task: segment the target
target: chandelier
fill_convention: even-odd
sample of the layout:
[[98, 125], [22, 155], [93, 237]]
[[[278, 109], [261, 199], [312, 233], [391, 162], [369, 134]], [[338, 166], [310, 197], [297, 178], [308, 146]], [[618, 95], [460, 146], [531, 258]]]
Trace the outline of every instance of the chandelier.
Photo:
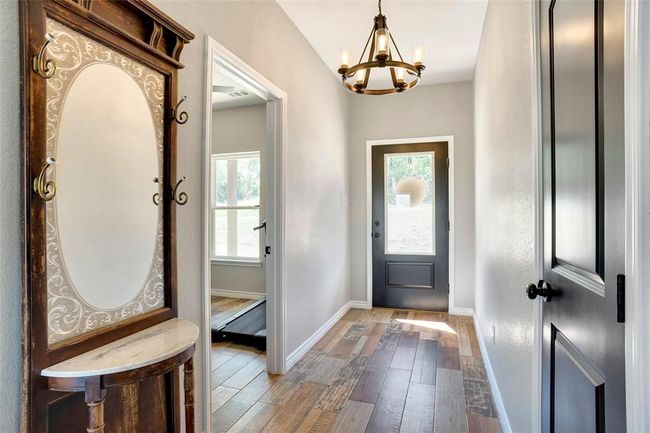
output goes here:
[[[341, 65], [338, 71], [346, 88], [355, 93], [369, 95], [382, 95], [400, 93], [404, 92], [416, 86], [420, 80], [421, 72], [426, 67], [423, 65], [424, 49], [422, 45], [416, 45], [413, 49], [413, 64], [406, 63], [403, 58], [387, 25], [386, 18], [382, 13], [381, 0], [379, 0], [378, 6], [379, 14], [374, 17], [374, 24], [369, 37], [357, 64], [349, 67], [350, 49], [341, 49]], [[388, 68], [393, 87], [381, 88], [368, 88], [371, 71]], [[394, 60], [392, 46], [399, 60]], [[367, 51], [368, 53], [367, 62], [362, 62]]]

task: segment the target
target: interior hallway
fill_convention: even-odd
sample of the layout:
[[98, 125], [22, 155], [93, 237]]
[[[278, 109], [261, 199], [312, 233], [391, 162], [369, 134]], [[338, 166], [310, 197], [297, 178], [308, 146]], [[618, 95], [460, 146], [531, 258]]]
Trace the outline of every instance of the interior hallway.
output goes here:
[[375, 308], [371, 310], [350, 310], [284, 377], [265, 373], [265, 354], [253, 349], [228, 343], [213, 343], [212, 364], [212, 415], [213, 432], [388, 433], [392, 432], [413, 433], [500, 433], [500, 427], [471, 318], [422, 311]]

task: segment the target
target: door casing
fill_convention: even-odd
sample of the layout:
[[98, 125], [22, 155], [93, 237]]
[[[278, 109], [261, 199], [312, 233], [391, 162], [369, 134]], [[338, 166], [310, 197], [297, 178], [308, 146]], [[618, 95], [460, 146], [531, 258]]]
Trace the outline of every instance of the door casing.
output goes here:
[[366, 141], [366, 232], [366, 284], [367, 288], [366, 303], [367, 308], [372, 308], [373, 291], [372, 260], [372, 241], [370, 235], [372, 232], [372, 150], [374, 146], [439, 142], [447, 142], [448, 148], [449, 168], [448, 172], [449, 220], [450, 224], [449, 237], [449, 314], [472, 316], [474, 311], [469, 308], [455, 308], [454, 264], [455, 260], [454, 235], [455, 231], [454, 206], [454, 136], [448, 135], [446, 136], [436, 136], [394, 139], [372, 140]]
[[285, 184], [284, 167], [287, 130], [287, 94], [210, 36], [206, 36], [204, 112], [204, 140], [202, 156], [202, 245], [202, 340], [203, 358], [202, 375], [204, 405], [203, 410], [203, 420], [206, 433], [211, 433], [211, 334], [210, 330], [211, 308], [210, 280], [211, 276], [211, 265], [209, 247], [209, 194], [212, 111], [211, 95], [212, 91], [212, 69], [216, 63], [267, 102], [267, 141], [264, 150], [267, 155], [267, 179], [269, 179], [266, 217], [268, 224], [267, 243], [273, 250], [266, 260], [267, 318], [267, 372], [284, 374], [287, 368], [286, 336], [285, 245], [285, 205], [284, 198]]

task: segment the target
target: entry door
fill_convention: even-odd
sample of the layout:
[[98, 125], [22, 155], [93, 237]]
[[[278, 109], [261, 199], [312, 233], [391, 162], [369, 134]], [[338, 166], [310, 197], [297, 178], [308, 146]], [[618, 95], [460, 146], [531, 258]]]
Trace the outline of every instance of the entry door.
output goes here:
[[435, 310], [447, 310], [448, 306], [448, 163], [447, 142], [406, 144], [372, 147], [372, 190], [373, 300], [373, 306]]
[[626, 432], [624, 359], [625, 355], [623, 309], [617, 309], [618, 291], [623, 289], [624, 255], [624, 148], [623, 57], [624, 1], [599, 1], [545, 0], [540, 3], [541, 15], [544, 193], [544, 261], [543, 280], [527, 289], [529, 297], [542, 296], [546, 301], [543, 305], [543, 431], [562, 433]]

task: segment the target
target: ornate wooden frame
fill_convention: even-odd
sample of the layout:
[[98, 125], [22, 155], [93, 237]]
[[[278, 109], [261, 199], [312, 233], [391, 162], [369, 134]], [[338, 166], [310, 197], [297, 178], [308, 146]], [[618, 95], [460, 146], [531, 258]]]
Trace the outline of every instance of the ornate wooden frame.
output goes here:
[[[179, 60], [183, 46], [195, 36], [145, 0], [31, 0], [20, 2], [22, 79], [21, 84], [22, 110], [22, 227], [23, 297], [23, 373], [21, 425], [21, 432], [47, 433], [47, 409], [52, 397], [46, 380], [40, 376], [40, 371], [46, 367], [177, 316], [176, 233], [176, 203], [173, 198], [172, 190], [177, 181], [176, 164], [177, 153], [176, 122], [178, 70], [183, 67]], [[163, 159], [163, 185], [165, 193], [159, 203], [163, 208], [164, 269], [165, 307], [71, 339], [54, 346], [48, 346], [46, 323], [47, 307], [45, 244], [45, 202], [33, 192], [33, 182], [47, 156], [45, 152], [46, 79], [32, 69], [32, 60], [44, 43], [45, 21], [49, 17], [147, 66], [163, 75], [165, 80]], [[180, 431], [178, 372], [167, 376], [165, 388], [168, 402], [174, 402], [170, 415], [175, 431]]]

